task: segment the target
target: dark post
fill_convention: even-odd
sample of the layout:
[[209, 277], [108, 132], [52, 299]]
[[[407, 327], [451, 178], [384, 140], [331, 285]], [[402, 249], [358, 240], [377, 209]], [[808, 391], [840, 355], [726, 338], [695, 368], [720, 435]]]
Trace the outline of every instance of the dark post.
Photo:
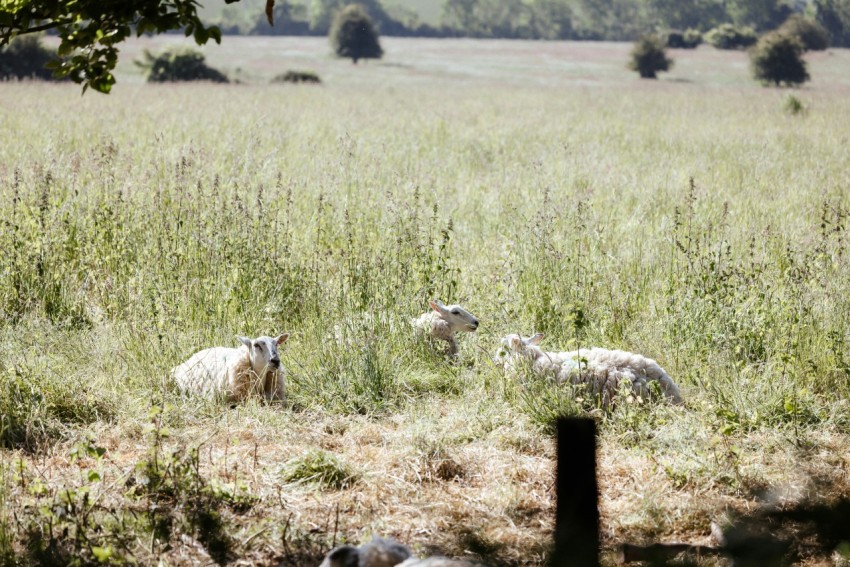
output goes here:
[[599, 519], [595, 445], [596, 436], [594, 419], [585, 418], [560, 418], [557, 423], [557, 460], [555, 550], [552, 563], [553, 567], [599, 567]]

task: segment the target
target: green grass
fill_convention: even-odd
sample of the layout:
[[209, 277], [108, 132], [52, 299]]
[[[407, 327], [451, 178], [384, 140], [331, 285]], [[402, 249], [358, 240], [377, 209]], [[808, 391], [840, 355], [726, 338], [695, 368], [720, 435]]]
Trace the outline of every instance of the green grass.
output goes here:
[[288, 483], [313, 483], [324, 489], [341, 489], [350, 488], [357, 480], [358, 475], [350, 467], [328, 452], [319, 450], [313, 450], [286, 463], [281, 472], [281, 479]]
[[[294, 557], [309, 565], [335, 540], [361, 541], [376, 533], [453, 555], [497, 550], [507, 565], [542, 565], [553, 524], [553, 452], [548, 425], [556, 413], [593, 414], [600, 420], [600, 480], [606, 550], [625, 540], [706, 540], [710, 522], [726, 509], [753, 506], [768, 488], [800, 499], [811, 478], [831, 480], [834, 493], [846, 490], [850, 381], [846, 142], [850, 113], [844, 79], [829, 80], [846, 51], [811, 62], [812, 84], [792, 95], [808, 110], [789, 115], [785, 91], [764, 89], [737, 75], [738, 56], [701, 49], [673, 68], [684, 80], [640, 81], [624, 69], [628, 47], [602, 43], [592, 61], [574, 44], [542, 45], [565, 56], [557, 61], [536, 57], [527, 43], [419, 42], [427, 48], [417, 61], [399, 41], [401, 65], [353, 66], [309, 52], [324, 83], [320, 88], [282, 88], [265, 84], [277, 71], [238, 57], [249, 44], [227, 40], [234, 63], [257, 80], [248, 85], [137, 86], [124, 74], [113, 96], [80, 96], [73, 85], [0, 84], [7, 141], [0, 148], [0, 449], [3, 464], [20, 459], [22, 469], [0, 468], [0, 502], [15, 513], [0, 515], [0, 558], [9, 549], [97, 558], [104, 551], [143, 562]], [[543, 331], [552, 351], [594, 345], [637, 351], [656, 359], [682, 387], [688, 405], [620, 404], [606, 414], [552, 386], [504, 377], [490, 360], [502, 335]], [[289, 377], [285, 404], [250, 402], [231, 407], [182, 398], [166, 378], [169, 369], [203, 347], [235, 344], [235, 336], [293, 332], [280, 352]], [[414, 340], [408, 321], [426, 310], [429, 298], [462, 303], [481, 320], [479, 332], [461, 338], [461, 359], [449, 362]], [[77, 508], [58, 519], [41, 514], [72, 488]], [[67, 546], [51, 548], [43, 537], [47, 524], [68, 528]], [[163, 515], [150, 509], [192, 500], [207, 504]], [[83, 439], [105, 449], [105, 455], [71, 456]], [[148, 484], [153, 453], [167, 469], [156, 487]], [[94, 518], [109, 518], [106, 532], [94, 531]], [[148, 43], [128, 44], [125, 56]]]

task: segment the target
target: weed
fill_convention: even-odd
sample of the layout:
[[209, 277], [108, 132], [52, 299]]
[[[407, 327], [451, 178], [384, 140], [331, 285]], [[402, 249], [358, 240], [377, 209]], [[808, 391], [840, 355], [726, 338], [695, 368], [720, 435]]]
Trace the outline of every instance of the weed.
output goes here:
[[281, 478], [284, 482], [301, 483], [310, 483], [315, 484], [323, 488], [339, 490], [348, 488], [358, 481], [359, 474], [333, 454], [320, 450], [309, 450], [302, 455], [287, 462], [281, 470]]
[[783, 103], [783, 108], [786, 113], [793, 116], [804, 115], [808, 112], [808, 108], [799, 98], [792, 94], [787, 94]]

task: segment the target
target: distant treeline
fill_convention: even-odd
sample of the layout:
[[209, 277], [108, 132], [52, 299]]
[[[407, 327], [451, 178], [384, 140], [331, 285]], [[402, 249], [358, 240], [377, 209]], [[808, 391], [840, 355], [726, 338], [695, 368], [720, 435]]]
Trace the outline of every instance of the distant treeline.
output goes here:
[[832, 45], [850, 47], [850, 0], [443, 0], [439, 24], [435, 26], [422, 22], [415, 11], [396, 2], [383, 4], [378, 0], [278, 0], [275, 6], [275, 26], [269, 25], [264, 14], [252, 13], [236, 3], [223, 10], [220, 25], [225, 33], [267, 35], [326, 35], [333, 15], [342, 5], [355, 1], [365, 7], [383, 35], [399, 36], [632, 41], [645, 32], [692, 29], [704, 32], [724, 23], [752, 27], [758, 32], [775, 29], [793, 13], [800, 13], [822, 24], [830, 32]]

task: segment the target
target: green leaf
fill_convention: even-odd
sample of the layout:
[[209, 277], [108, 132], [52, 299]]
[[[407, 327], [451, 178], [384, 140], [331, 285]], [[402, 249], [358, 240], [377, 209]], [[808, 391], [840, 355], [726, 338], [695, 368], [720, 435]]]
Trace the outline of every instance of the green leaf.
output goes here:
[[209, 37], [209, 33], [206, 29], [201, 26], [195, 28], [194, 34], [194, 38], [195, 42], [199, 45], [203, 45], [208, 41]]
[[88, 481], [93, 483], [94, 482], [100, 482], [101, 478], [100, 474], [96, 471], [90, 471], [88, 475]]
[[106, 562], [112, 557], [113, 553], [113, 549], [109, 546], [105, 547], [93, 546], [91, 549], [92, 553], [99, 562]]
[[73, 51], [73, 46], [68, 42], [62, 41], [57, 50], [57, 54], [62, 57], [70, 55]]

